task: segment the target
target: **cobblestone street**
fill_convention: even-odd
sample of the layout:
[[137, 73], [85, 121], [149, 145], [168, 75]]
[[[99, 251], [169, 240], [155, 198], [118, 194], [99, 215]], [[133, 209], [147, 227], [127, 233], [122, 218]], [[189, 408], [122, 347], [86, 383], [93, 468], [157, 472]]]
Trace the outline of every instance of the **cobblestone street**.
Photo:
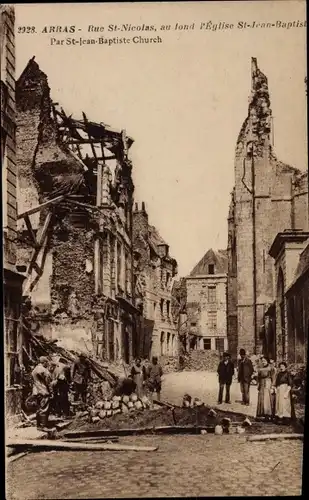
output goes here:
[[212, 435], [199, 436], [133, 437], [120, 438], [122, 443], [142, 445], [155, 445], [159, 447], [158, 451], [149, 453], [129, 452], [47, 452], [29, 455], [14, 462], [8, 468], [8, 489], [7, 500], [27, 500], [91, 498], [158, 497], [193, 496], [296, 496], [301, 494], [302, 458], [302, 443], [298, 441], [285, 441], [248, 443], [244, 436], [228, 435], [219, 437]]

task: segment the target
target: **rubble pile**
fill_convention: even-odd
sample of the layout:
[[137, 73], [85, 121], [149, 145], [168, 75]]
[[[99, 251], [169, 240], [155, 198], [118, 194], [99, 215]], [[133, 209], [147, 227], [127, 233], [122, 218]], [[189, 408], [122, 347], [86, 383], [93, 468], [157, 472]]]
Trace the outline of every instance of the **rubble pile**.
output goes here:
[[[51, 358], [55, 357], [70, 365], [75, 361], [80, 353], [68, 350], [57, 345], [57, 340], [50, 340], [41, 335], [35, 335], [28, 331], [27, 339], [28, 341], [28, 349], [25, 349], [27, 356], [25, 363], [25, 368], [20, 374], [18, 382], [24, 387], [24, 401], [32, 391], [32, 381], [31, 372], [38, 362], [40, 356], [47, 356]], [[83, 353], [88, 364], [91, 370], [92, 380], [88, 389], [88, 396], [91, 401], [96, 401], [100, 398], [109, 396], [113, 388], [116, 387], [119, 377], [105, 364], [100, 360], [89, 353]]]
[[179, 364], [178, 357], [174, 356], [175, 357], [169, 356], [161, 356], [160, 359], [160, 364], [162, 367], [164, 374], [165, 374], [177, 371], [179, 368]]
[[185, 355], [183, 361], [183, 371], [212, 371], [216, 372], [217, 370], [218, 364], [220, 360], [220, 356], [217, 351], [205, 350], [206, 351], [200, 350], [190, 350], [190, 352]]
[[125, 395], [121, 396], [114, 396], [111, 398], [107, 398], [97, 401], [93, 406], [89, 407], [88, 412], [90, 422], [95, 423], [106, 418], [108, 418], [118, 414], [126, 414], [132, 412], [148, 409], [151, 407], [151, 403], [149, 399], [144, 395], [141, 399], [134, 393], [129, 396]]

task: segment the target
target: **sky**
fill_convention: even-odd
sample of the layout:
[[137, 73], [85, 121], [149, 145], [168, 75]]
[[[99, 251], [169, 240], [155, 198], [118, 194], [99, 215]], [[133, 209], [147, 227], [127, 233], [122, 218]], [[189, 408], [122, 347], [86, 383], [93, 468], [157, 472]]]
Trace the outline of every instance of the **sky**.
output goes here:
[[[179, 276], [187, 275], [209, 248], [227, 248], [227, 214], [234, 181], [234, 158], [237, 136], [247, 114], [251, 83], [251, 57], [257, 57], [259, 67], [268, 78], [274, 121], [275, 150], [279, 159], [302, 170], [307, 169], [307, 136], [306, 99], [304, 79], [306, 75], [306, 30], [302, 28], [199, 30], [200, 22], [227, 23], [248, 22], [305, 21], [305, 2], [278, 0], [244, 2], [215, 2], [92, 4], [32, 4], [16, 5], [16, 73], [18, 77], [32, 56], [47, 75], [52, 99], [60, 104], [67, 113], [78, 119], [83, 110], [92, 121], [101, 121], [119, 130], [124, 129], [135, 141], [131, 149], [136, 202], [145, 201], [150, 223], [156, 226], [161, 235], [170, 246], [170, 253], [178, 260]], [[164, 42], [155, 44], [50, 46], [51, 35], [41, 32], [44, 26], [76, 24], [81, 30], [75, 38], [100, 35], [87, 33], [88, 25], [105, 26], [112, 23], [155, 24], [159, 31], [153, 34], [142, 33], [143, 37], [160, 35]], [[36, 26], [36, 34], [17, 34], [20, 26]], [[179, 31], [173, 29], [176, 24], [195, 24], [195, 30]], [[162, 24], [172, 26], [171, 30], [163, 33], [159, 29]], [[103, 32], [104, 37], [115, 37], [114, 33]]]

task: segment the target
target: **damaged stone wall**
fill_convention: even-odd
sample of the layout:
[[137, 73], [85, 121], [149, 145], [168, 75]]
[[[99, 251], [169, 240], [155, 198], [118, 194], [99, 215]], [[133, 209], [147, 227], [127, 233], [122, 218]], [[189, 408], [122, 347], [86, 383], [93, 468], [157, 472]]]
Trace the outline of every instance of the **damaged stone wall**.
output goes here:
[[51, 310], [53, 321], [52, 336], [66, 341], [66, 346], [75, 345], [81, 350], [92, 349], [92, 330], [96, 325], [94, 318], [94, 308], [95, 304], [94, 289], [93, 254], [95, 230], [88, 228], [75, 227], [68, 216], [55, 228], [52, 241], [52, 248], [53, 270], [50, 281], [51, 297]]
[[[17, 160], [19, 172], [18, 183], [18, 200], [19, 214], [57, 195], [76, 190], [82, 182], [83, 166], [57, 140], [57, 131], [52, 115], [50, 92], [46, 75], [42, 72], [36, 62], [31, 59], [17, 82], [17, 137], [18, 155]], [[71, 214], [67, 216], [67, 207], [56, 207], [52, 221], [47, 250], [49, 263], [43, 267], [43, 276], [39, 279], [32, 295], [32, 305], [39, 312], [42, 329], [52, 337], [58, 337], [59, 329], [65, 329], [66, 325], [73, 322], [77, 326], [80, 321], [86, 330], [85, 336], [89, 338], [89, 329], [92, 324], [90, 319], [93, 300], [93, 241], [94, 229], [90, 227], [90, 214], [79, 214], [71, 207]], [[18, 249], [18, 264], [28, 266], [33, 249], [29, 243], [29, 236], [23, 223], [19, 226]], [[35, 231], [46, 216], [46, 209], [29, 216]], [[73, 224], [80, 219], [82, 223], [80, 228]], [[89, 268], [87, 262], [91, 262], [91, 272]]]
[[54, 230], [52, 244], [53, 266], [53, 273], [51, 279], [52, 312], [55, 317], [62, 314], [68, 314], [74, 319], [89, 318], [92, 314], [93, 293], [94, 287], [93, 258], [94, 239], [95, 231], [89, 228], [74, 227], [68, 216]]
[[[237, 296], [237, 334], [235, 334], [234, 327], [235, 316], [230, 316], [229, 335], [231, 334], [230, 341], [235, 344], [234, 338], [237, 338], [238, 348], [242, 347], [251, 352], [263, 349], [259, 337], [255, 346], [254, 301], [256, 300], [257, 330], [263, 323], [265, 310], [272, 303], [274, 294], [274, 272], [272, 259], [267, 253], [277, 233], [288, 228], [295, 228], [296, 221], [304, 226], [308, 224], [303, 213], [308, 213], [308, 196], [304, 195], [299, 198], [294, 195], [295, 180], [303, 176], [300, 171], [279, 161], [273, 151], [272, 116], [267, 78], [258, 67], [256, 59], [252, 57], [252, 88], [247, 117], [244, 122], [237, 140], [235, 160], [235, 193], [233, 215], [229, 222], [229, 233], [236, 242]], [[229, 251], [229, 282], [228, 293], [229, 315], [236, 294], [233, 267], [233, 253]], [[255, 233], [255, 245], [252, 244]]]
[[[16, 138], [17, 146], [18, 182], [18, 211], [20, 213], [32, 208], [40, 203], [40, 192], [39, 185], [34, 175], [33, 168], [35, 163], [39, 142], [40, 127], [43, 109], [48, 106], [49, 98], [49, 90], [46, 75], [41, 71], [33, 60], [27, 66], [16, 83], [17, 126]], [[31, 219], [34, 230], [38, 227], [40, 214], [36, 212]], [[25, 225], [23, 219], [19, 223], [19, 230], [24, 229]]]
[[[28, 63], [18, 82], [20, 189], [20, 213], [61, 195], [74, 195], [74, 199], [66, 199], [52, 206], [52, 218], [48, 235], [46, 258], [42, 276], [38, 280], [31, 294], [33, 307], [40, 312], [41, 329], [48, 331], [51, 337], [60, 339], [65, 348], [79, 350], [92, 350], [105, 359], [118, 359], [123, 355], [125, 361], [132, 357], [136, 341], [133, 330], [135, 311], [132, 292], [132, 210], [134, 186], [132, 178], [132, 164], [127, 155], [127, 151], [134, 141], [123, 132], [119, 133], [88, 120], [83, 113], [83, 120], [74, 120], [52, 104], [47, 78], [33, 58]], [[84, 149], [83, 136], [86, 131], [91, 141], [101, 140], [101, 148], [107, 148], [114, 157], [114, 175], [107, 164], [102, 167], [101, 196], [97, 195], [97, 177], [93, 169], [99, 165], [96, 155], [91, 158]], [[22, 225], [19, 232], [19, 262], [28, 266], [32, 250], [28, 233]], [[29, 217], [34, 228], [41, 227], [49, 210], [50, 206]], [[75, 142], [80, 137], [81, 144], [77, 151], [70, 142]]]

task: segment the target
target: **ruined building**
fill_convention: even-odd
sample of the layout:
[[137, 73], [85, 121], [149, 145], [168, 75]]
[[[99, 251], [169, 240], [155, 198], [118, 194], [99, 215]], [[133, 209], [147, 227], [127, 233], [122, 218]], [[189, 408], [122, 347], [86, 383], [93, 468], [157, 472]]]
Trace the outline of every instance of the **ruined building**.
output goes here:
[[128, 151], [134, 141], [123, 132], [117, 132], [104, 124], [89, 121], [85, 114], [80, 120], [74, 119], [52, 102], [47, 77], [32, 57], [17, 82], [16, 94], [17, 104], [17, 122], [18, 206], [19, 219], [18, 238], [18, 260], [20, 265], [26, 266], [24, 290], [24, 296], [30, 296], [39, 331], [52, 338], [60, 339], [63, 345], [80, 350], [91, 350], [102, 358], [111, 361], [122, 359], [127, 362], [136, 354], [136, 316], [138, 312], [134, 305], [133, 289], [132, 242], [132, 212], [134, 185], [132, 179], [132, 165], [128, 157]]
[[15, 243], [17, 228], [16, 187], [17, 180], [16, 159], [16, 126], [15, 103], [15, 37], [14, 33], [15, 17], [13, 7], [1, 5], [0, 12], [1, 83], [1, 148], [2, 182], [3, 232], [3, 264], [5, 349], [6, 354], [5, 363], [6, 408], [7, 414], [18, 412], [21, 404], [21, 392], [18, 377], [22, 354], [22, 334], [19, 322], [22, 292], [23, 276], [17, 272], [16, 263], [16, 247]]
[[[276, 235], [286, 229], [308, 231], [308, 174], [283, 163], [276, 158], [273, 146], [273, 129], [271, 105], [267, 78], [258, 67], [256, 59], [252, 57], [252, 86], [247, 117], [244, 122], [237, 140], [235, 163], [235, 186], [233, 190], [228, 219], [228, 329], [229, 347], [234, 356], [241, 346], [251, 352], [263, 350], [264, 316], [273, 302], [277, 286], [273, 259], [269, 251]], [[274, 341], [271, 350], [279, 358], [282, 354], [281, 349], [277, 350], [280, 343]]]
[[186, 307], [187, 317], [187, 326], [189, 341], [189, 348], [200, 350], [214, 350], [222, 352], [228, 348], [227, 335], [227, 254], [226, 250], [221, 250], [215, 251], [210, 248], [186, 279], [187, 299]]
[[140, 342], [140, 355], [149, 357], [153, 355], [162, 356], [178, 356], [178, 323], [172, 312], [172, 291], [173, 279], [177, 272], [177, 261], [169, 255], [169, 245], [162, 239], [155, 227], [149, 224], [144, 201], [139, 208], [137, 203], [133, 212], [134, 244], [134, 267], [136, 296], [143, 319], [143, 325], [141, 329], [144, 333], [143, 338]]

